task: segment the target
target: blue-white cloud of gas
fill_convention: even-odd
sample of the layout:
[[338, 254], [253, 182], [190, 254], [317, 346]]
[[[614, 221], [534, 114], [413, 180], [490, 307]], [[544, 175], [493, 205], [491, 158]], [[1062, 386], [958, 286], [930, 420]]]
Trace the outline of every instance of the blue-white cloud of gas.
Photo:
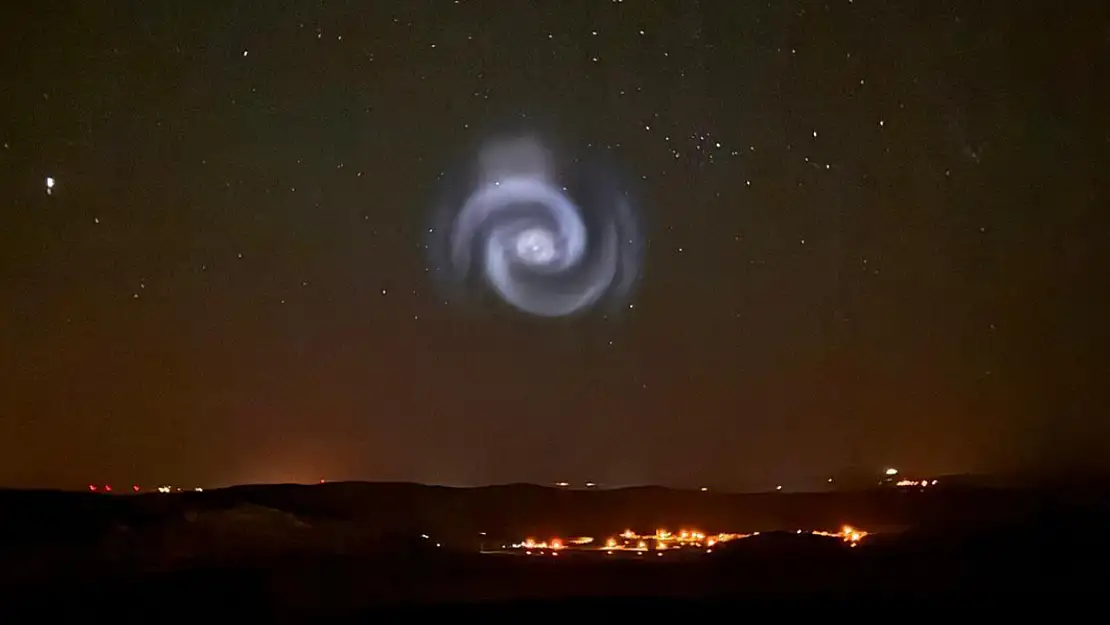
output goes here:
[[472, 296], [481, 288], [518, 311], [539, 317], [559, 317], [584, 313], [604, 306], [610, 310], [626, 305], [641, 274], [642, 245], [639, 224], [628, 191], [621, 188], [611, 173], [578, 159], [560, 159], [535, 137], [524, 136], [487, 142], [470, 164], [471, 174], [463, 184], [455, 184], [437, 208], [428, 246], [432, 268], [456, 298]]

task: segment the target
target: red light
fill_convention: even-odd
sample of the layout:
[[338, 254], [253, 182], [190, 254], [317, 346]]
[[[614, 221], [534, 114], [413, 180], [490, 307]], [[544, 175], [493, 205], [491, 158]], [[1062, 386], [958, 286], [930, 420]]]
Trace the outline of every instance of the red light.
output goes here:
[[88, 488], [91, 492], [93, 492], [97, 491], [97, 486], [89, 483]]
[[132, 488], [134, 492], [138, 492], [140, 491], [140, 487], [137, 485], [132, 485], [134, 486]]
[[105, 484], [104, 489], [106, 492], [110, 492], [112, 491], [112, 487], [110, 485], [106, 485]]
[[325, 483], [325, 479], [323, 478], [322, 477], [319, 481], [320, 484], [324, 484]]

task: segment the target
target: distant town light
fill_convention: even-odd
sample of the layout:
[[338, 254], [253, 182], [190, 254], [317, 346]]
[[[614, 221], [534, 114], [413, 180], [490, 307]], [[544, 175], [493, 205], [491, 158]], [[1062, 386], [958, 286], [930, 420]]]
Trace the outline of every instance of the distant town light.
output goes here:
[[897, 475], [899, 471], [897, 469], [893, 468], [887, 468], [884, 473], [888, 476], [892, 476]]
[[702, 492], [706, 492], [709, 490], [708, 487], [704, 487], [704, 486], [700, 488], [701, 493]]
[[566, 488], [564, 487], [569, 487], [569, 482], [561, 481], [560, 482], [556, 482], [555, 485], [557, 487]]

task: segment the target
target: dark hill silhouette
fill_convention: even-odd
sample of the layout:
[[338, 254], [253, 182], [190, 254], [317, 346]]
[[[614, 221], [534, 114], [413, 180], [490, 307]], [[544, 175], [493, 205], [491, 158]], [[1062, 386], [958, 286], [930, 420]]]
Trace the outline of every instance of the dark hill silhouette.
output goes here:
[[[0, 491], [0, 587], [12, 601], [61, 596], [67, 600], [38, 599], [38, 606], [129, 604], [137, 597], [189, 596], [202, 605], [267, 605], [292, 615], [302, 608], [306, 618], [378, 604], [581, 597], [695, 597], [836, 596], [881, 592], [924, 597], [936, 593], [1091, 590], [1088, 568], [1102, 566], [1110, 554], [1103, 532], [1110, 518], [1106, 491], [1099, 489], [1009, 489], [965, 487], [919, 491], [881, 490], [806, 494], [735, 494], [648, 488], [579, 491], [522, 484], [462, 489], [399, 483], [332, 483], [320, 485], [259, 485], [175, 494], [112, 495], [34, 491]], [[479, 546], [527, 537], [590, 535], [601, 540], [626, 528], [642, 532], [659, 528], [761, 533], [757, 536], [718, 545], [712, 554], [670, 554], [623, 558], [587, 557], [545, 558], [478, 556]], [[875, 533], [853, 549], [838, 538], [796, 533], [797, 528], [835, 530], [846, 523]]]
[[607, 536], [628, 527], [638, 530], [687, 527], [713, 531], [758, 531], [806, 529], [835, 529], [846, 523], [879, 532], [909, 527], [988, 524], [996, 520], [1020, 517], [1063, 506], [1091, 506], [1106, 500], [1102, 491], [1029, 490], [968, 488], [905, 491], [892, 489], [804, 494], [784, 493], [735, 494], [652, 488], [605, 490], [570, 490], [519, 484], [461, 489], [405, 483], [346, 482], [317, 485], [253, 485], [178, 494], [109, 495], [44, 491], [0, 491], [0, 505], [6, 512], [0, 520], [0, 544], [46, 542], [51, 544], [94, 541], [120, 527], [138, 529], [166, 524], [193, 515], [250, 505], [287, 513], [313, 527], [323, 524], [356, 524], [363, 534], [402, 533], [431, 535], [442, 541], [468, 549], [482, 531], [488, 536], [509, 539], [574, 535]]

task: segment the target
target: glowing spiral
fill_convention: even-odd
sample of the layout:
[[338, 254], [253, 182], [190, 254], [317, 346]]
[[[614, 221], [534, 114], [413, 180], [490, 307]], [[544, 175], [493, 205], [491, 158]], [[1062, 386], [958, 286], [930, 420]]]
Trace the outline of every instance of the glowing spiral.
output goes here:
[[537, 142], [528, 138], [489, 145], [480, 155], [478, 183], [452, 211], [443, 243], [448, 275], [458, 282], [478, 273], [497, 296], [520, 311], [539, 316], [556, 317], [583, 311], [609, 297], [626, 297], [638, 272], [638, 243], [631, 212], [625, 196], [604, 184], [583, 184], [576, 198], [556, 178], [550, 154]]

